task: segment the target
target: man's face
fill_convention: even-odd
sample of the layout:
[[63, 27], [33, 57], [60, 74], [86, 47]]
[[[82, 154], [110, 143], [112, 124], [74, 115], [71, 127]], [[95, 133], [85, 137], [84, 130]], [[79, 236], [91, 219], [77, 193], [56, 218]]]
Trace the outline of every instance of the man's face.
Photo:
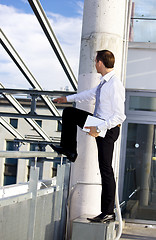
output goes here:
[[97, 56], [95, 59], [95, 68], [96, 66], [97, 73], [101, 73], [100, 69], [101, 65], [101, 61], [97, 61]]

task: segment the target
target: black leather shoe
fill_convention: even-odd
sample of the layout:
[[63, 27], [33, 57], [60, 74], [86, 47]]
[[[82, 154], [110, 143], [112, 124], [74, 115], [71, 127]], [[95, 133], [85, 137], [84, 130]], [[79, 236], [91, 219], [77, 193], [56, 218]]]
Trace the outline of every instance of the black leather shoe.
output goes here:
[[105, 214], [101, 213], [101, 214], [93, 218], [88, 218], [86, 219], [92, 222], [96, 222], [105, 223], [113, 221], [115, 221], [115, 214], [114, 213], [109, 215], [110, 214]]
[[75, 162], [75, 161], [77, 157], [77, 153], [71, 152], [67, 150], [60, 146], [56, 146], [52, 144], [50, 144], [50, 147], [59, 154], [62, 154], [66, 156], [69, 161], [74, 162]]

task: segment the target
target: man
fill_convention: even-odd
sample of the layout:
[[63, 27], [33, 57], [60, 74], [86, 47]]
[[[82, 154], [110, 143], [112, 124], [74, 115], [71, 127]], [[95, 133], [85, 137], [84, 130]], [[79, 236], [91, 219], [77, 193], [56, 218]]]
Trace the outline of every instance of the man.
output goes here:
[[100, 84], [96, 87], [92, 89], [68, 96], [55, 99], [55, 102], [59, 103], [89, 101], [93, 99], [96, 99], [94, 114], [79, 109], [73, 108], [65, 108], [63, 112], [62, 121], [62, 130], [61, 141], [60, 146], [51, 145], [52, 148], [59, 153], [66, 155], [69, 160], [74, 162], [77, 157], [77, 141], [76, 143], [77, 126], [83, 128], [88, 115], [93, 115], [104, 120], [96, 126], [91, 126], [87, 127], [89, 130], [89, 135], [95, 137], [97, 145], [98, 151], [98, 155], [99, 167], [101, 175], [102, 183], [101, 206], [101, 214], [93, 218], [89, 218], [87, 219], [93, 222], [106, 222], [115, 220], [114, 208], [115, 194], [115, 188], [116, 188], [113, 170], [112, 167], [112, 159], [114, 146], [114, 142], [118, 139], [120, 128], [121, 123], [125, 120], [124, 108], [125, 94], [125, 90], [121, 82], [115, 75], [114, 71], [114, 67], [115, 59], [113, 53], [108, 50], [97, 51], [97, 54], [95, 64], [97, 72], [101, 74], [101, 80]]

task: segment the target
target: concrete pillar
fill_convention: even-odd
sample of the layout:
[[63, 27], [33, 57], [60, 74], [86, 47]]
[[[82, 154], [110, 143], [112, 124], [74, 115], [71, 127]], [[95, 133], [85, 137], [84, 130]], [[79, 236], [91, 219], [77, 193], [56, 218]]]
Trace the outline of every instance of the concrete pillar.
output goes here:
[[[84, 0], [84, 10], [82, 34], [81, 45], [80, 60], [78, 86], [78, 92], [87, 89], [89, 89], [97, 85], [99, 81], [99, 76], [96, 72], [95, 65], [95, 58], [97, 50], [107, 49], [112, 51], [114, 54], [116, 59], [115, 68], [116, 74], [120, 79], [121, 75], [123, 52], [123, 46], [124, 30], [125, 16], [126, 0]], [[72, 189], [70, 197], [70, 221], [84, 214], [99, 214], [100, 212], [101, 186], [100, 187], [101, 180], [98, 165], [96, 144], [95, 139], [90, 136], [85, 134], [82, 130], [78, 130], [78, 158], [74, 164], [72, 164], [71, 179], [71, 189]], [[89, 111], [93, 111], [94, 103], [89, 103], [77, 104], [77, 107]]]

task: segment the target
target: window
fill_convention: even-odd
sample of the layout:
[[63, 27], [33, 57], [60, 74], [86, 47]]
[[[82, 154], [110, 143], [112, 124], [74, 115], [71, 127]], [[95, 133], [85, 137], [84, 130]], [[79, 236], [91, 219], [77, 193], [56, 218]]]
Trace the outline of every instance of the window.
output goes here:
[[130, 96], [129, 109], [129, 110], [140, 111], [150, 111], [155, 112], [156, 110], [156, 99], [155, 97], [139, 96]]
[[15, 119], [11, 118], [10, 120], [10, 124], [16, 129], [18, 128], [18, 119]]
[[145, 0], [139, 1], [141, 0], [133, 0], [132, 7], [130, 30], [130, 41], [139, 42], [156, 42], [155, 34], [156, 26], [155, 10], [156, 6], [156, 1], [154, 0], [150, 0], [150, 4], [149, 1]]
[[[35, 120], [38, 125], [42, 128], [42, 120]], [[33, 129], [34, 131], [34, 128]]]
[[[4, 185], [16, 184], [17, 168], [17, 163], [18, 159], [16, 158], [7, 158], [5, 159], [4, 174]], [[7, 141], [6, 148], [7, 151], [17, 151], [19, 146], [19, 144], [13, 141]]]
[[36, 120], [37, 124], [41, 127], [42, 127], [42, 120]]
[[45, 145], [43, 144], [35, 143], [31, 143], [30, 146], [30, 151], [45, 151]]
[[58, 121], [57, 124], [57, 131], [61, 132], [62, 130], [62, 125], [60, 121]]
[[[45, 144], [35, 143], [30, 143], [30, 151], [45, 151], [46, 144], [45, 146]], [[29, 181], [30, 175], [30, 170], [31, 166], [34, 166], [34, 159], [29, 159], [29, 162], [27, 167], [28, 171], [27, 177], [27, 181]], [[43, 162], [42, 158], [38, 157], [37, 159], [38, 163], [36, 164], [40, 164], [37, 166], [40, 167], [39, 179], [43, 178], [42, 177], [42, 173], [41, 169], [43, 166], [42, 167]]]

